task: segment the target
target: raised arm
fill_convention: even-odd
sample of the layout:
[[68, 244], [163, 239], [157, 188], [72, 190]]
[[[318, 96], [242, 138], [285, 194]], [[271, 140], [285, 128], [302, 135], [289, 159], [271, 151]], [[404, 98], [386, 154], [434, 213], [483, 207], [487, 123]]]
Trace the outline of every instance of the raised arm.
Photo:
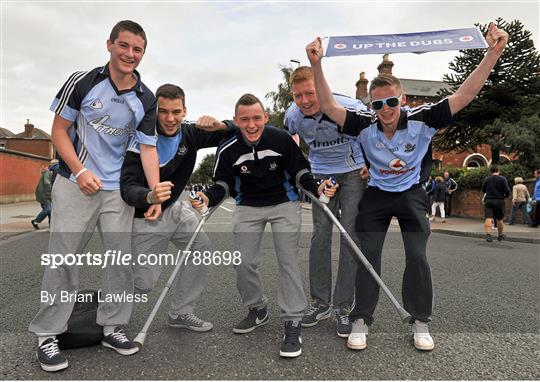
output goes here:
[[508, 41], [508, 34], [503, 30], [498, 28], [494, 23], [490, 23], [488, 29], [486, 36], [486, 40], [489, 46], [487, 51], [484, 57], [476, 69], [472, 72], [455, 93], [448, 98], [450, 109], [452, 115], [456, 114], [471, 102], [481, 89], [505, 47]]
[[344, 107], [337, 103], [331, 92], [330, 88], [327, 83], [322, 69], [322, 63], [323, 49], [320, 37], [316, 37], [318, 38], [306, 46], [306, 53], [311, 64], [313, 74], [314, 78], [314, 82], [321, 111], [337, 124], [343, 127], [346, 117], [346, 111]]

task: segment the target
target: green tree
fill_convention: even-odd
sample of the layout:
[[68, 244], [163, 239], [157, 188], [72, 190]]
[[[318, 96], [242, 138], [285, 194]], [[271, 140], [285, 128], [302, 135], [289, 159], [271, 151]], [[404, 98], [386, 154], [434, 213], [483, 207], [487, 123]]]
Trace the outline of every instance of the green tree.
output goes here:
[[265, 96], [266, 99], [271, 99], [273, 103], [271, 109], [267, 109], [267, 111], [270, 115], [270, 119], [269, 124], [278, 127], [283, 128], [283, 119], [285, 112], [293, 100], [289, 83], [289, 79], [293, 69], [290, 67], [280, 65], [280, 70], [283, 76], [283, 82], [278, 84], [278, 90], [268, 92]]
[[209, 154], [204, 157], [202, 161], [198, 167], [193, 173], [190, 178], [189, 183], [192, 184], [211, 184], [212, 180], [213, 170], [215, 162], [215, 154]]
[[[462, 151], [483, 144], [488, 144], [492, 152], [492, 162], [499, 163], [499, 151], [514, 152], [527, 156], [530, 150], [521, 143], [516, 134], [518, 130], [527, 137], [534, 133], [536, 119], [528, 120], [534, 115], [538, 116], [538, 106], [535, 111], [530, 106], [538, 103], [540, 92], [538, 84], [538, 75], [540, 71], [540, 57], [531, 38], [531, 32], [524, 29], [524, 25], [518, 20], [507, 22], [498, 17], [495, 24], [509, 33], [509, 42], [480, 92], [474, 101], [456, 115], [453, 124], [442, 133], [436, 136], [434, 140], [435, 147], [442, 151], [455, 150]], [[454, 73], [444, 75], [444, 81], [451, 85], [452, 91], [441, 90], [441, 95], [445, 96], [455, 91], [478, 65], [484, 56], [484, 50], [463, 50], [448, 66]], [[477, 24], [484, 35], [487, 31], [488, 25]]]

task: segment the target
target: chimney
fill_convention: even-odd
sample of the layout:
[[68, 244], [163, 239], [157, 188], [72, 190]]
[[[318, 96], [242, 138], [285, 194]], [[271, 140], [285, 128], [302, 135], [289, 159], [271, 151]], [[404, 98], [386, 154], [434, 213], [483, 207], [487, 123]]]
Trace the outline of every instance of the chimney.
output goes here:
[[365, 72], [361, 72], [360, 74], [360, 78], [356, 83], [356, 98], [361, 100], [365, 100], [368, 94], [368, 90], [367, 85], [368, 85], [368, 81], [365, 77]]
[[389, 54], [384, 54], [382, 63], [377, 67], [379, 74], [388, 74], [392, 75], [392, 68], [394, 64], [389, 58]]
[[25, 126], [25, 129], [24, 138], [29, 138], [30, 140], [33, 136], [33, 133], [34, 125], [29, 122], [29, 119], [27, 119], [27, 123], [23, 126]]

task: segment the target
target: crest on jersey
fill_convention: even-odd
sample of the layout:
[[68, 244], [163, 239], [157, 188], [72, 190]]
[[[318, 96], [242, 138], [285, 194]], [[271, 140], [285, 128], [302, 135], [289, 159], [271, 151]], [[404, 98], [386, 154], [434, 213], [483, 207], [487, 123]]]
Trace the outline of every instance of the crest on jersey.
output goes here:
[[180, 146], [178, 151], [178, 155], [184, 155], [186, 154], [188, 150], [186, 146], [185, 145], [181, 145], [183, 146]]
[[275, 170], [277, 168], [277, 164], [275, 162], [271, 162], [270, 165], [269, 169], [271, 170]]
[[102, 101], [101, 103], [100, 99], [96, 99], [92, 101], [89, 106], [94, 109], [101, 109], [103, 108]]
[[408, 143], [405, 146], [404, 151], [408, 153], [409, 152], [411, 152], [415, 150], [416, 146], [416, 144]]

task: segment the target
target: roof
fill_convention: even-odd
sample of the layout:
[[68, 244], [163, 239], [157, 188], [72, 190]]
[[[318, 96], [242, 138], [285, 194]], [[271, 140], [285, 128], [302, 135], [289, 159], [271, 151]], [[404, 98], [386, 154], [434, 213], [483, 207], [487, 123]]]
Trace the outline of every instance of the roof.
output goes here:
[[14, 135], [14, 133], [9, 130], [5, 128], [0, 127], [0, 138], [6, 138], [13, 137]]
[[423, 80], [409, 79], [400, 79], [403, 90], [406, 95], [416, 96], [433, 97], [438, 97], [437, 92], [441, 89], [445, 88], [451, 91], [451, 87], [446, 83], [442, 81]]
[[[51, 139], [51, 136], [47, 133], [42, 130], [37, 128], [33, 128], [32, 133], [32, 139]], [[25, 138], [25, 132], [21, 132], [23, 133], [16, 134], [13, 136], [11, 137], [14, 138]]]

